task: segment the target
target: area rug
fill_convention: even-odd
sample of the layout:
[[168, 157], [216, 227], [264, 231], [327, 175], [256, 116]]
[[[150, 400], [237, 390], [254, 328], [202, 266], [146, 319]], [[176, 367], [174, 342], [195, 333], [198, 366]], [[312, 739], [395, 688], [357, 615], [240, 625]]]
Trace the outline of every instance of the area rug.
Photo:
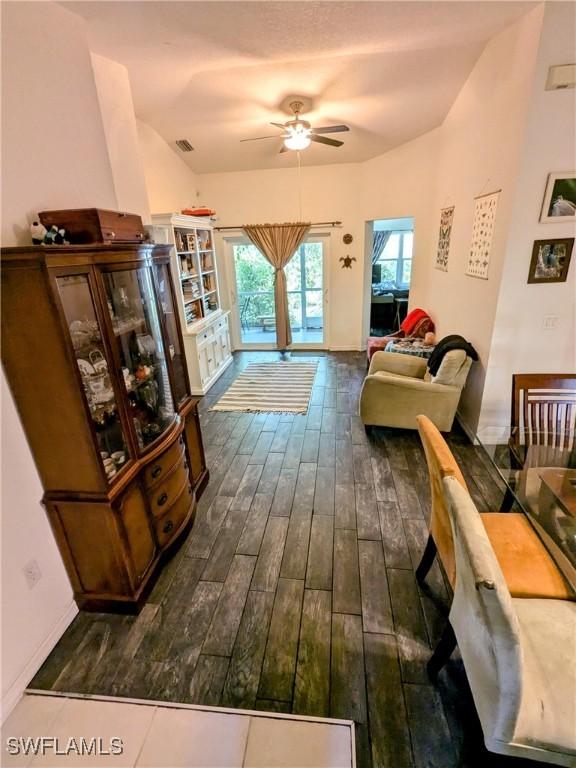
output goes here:
[[271, 412], [303, 413], [307, 411], [317, 367], [317, 361], [305, 362], [277, 361], [265, 363], [250, 363], [244, 372], [240, 374], [220, 399], [210, 410], [221, 411]]

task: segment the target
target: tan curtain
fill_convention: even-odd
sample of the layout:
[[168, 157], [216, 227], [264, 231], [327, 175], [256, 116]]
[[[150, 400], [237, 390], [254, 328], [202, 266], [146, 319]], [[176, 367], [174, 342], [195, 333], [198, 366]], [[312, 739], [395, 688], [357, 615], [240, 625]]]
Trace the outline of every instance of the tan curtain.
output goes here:
[[275, 279], [274, 286], [277, 347], [285, 350], [292, 342], [290, 323], [289, 318], [286, 279], [284, 268], [291, 259], [305, 238], [310, 228], [310, 223], [298, 223], [247, 225], [242, 228], [250, 240], [260, 251], [275, 269]]

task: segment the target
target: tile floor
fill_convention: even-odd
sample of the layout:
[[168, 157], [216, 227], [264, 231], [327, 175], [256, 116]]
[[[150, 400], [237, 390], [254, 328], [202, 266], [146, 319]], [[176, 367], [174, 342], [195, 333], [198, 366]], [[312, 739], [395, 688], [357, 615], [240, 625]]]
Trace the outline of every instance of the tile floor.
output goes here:
[[26, 694], [13, 711], [2, 728], [2, 746], [6, 749], [8, 739], [36, 739], [40, 737], [56, 737], [59, 752], [64, 752], [72, 737], [78, 745], [83, 737], [88, 744], [92, 738], [101, 739], [102, 751], [115, 752], [114, 738], [122, 739], [122, 754], [56, 754], [51, 743], [44, 755], [34, 753], [13, 755], [4, 751], [0, 764], [5, 768], [85, 768], [225, 768], [354, 768], [352, 722], [310, 720], [284, 715], [268, 715], [240, 710], [235, 712], [182, 705], [174, 706], [158, 702], [133, 702], [129, 700]]
[[[279, 359], [277, 351], [235, 353], [234, 362], [199, 405], [210, 480], [200, 500], [194, 528], [160, 576], [139, 617], [80, 612], [30, 685], [37, 689], [131, 698], [355, 720], [357, 766], [372, 768], [520, 768], [522, 761], [488, 754], [462, 665], [456, 653], [433, 687], [426, 673], [426, 664], [445, 624], [448, 606], [446, 586], [437, 564], [432, 568], [425, 588], [417, 585], [414, 574], [428, 535], [430, 492], [425, 459], [416, 431], [379, 429], [368, 439], [358, 416], [358, 399], [367, 367], [364, 353], [294, 353], [294, 359], [316, 357], [318, 370], [307, 415], [218, 413], [209, 410], [249, 361]], [[499, 510], [503, 491], [464, 434], [455, 428], [448, 438], [479, 511]]]

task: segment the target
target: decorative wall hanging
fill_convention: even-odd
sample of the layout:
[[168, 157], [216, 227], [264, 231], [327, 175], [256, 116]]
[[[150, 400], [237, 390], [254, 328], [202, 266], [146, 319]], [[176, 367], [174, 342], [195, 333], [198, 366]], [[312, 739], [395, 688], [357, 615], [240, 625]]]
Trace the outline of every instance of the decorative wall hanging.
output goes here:
[[559, 222], [574, 221], [576, 218], [576, 171], [570, 172], [549, 174], [540, 218], [540, 222]]
[[348, 234], [344, 234], [343, 238], [343, 242], [346, 244], [351, 244], [353, 241], [353, 237], [351, 234], [347, 233]]
[[348, 255], [345, 257], [341, 257], [340, 260], [342, 263], [343, 261], [342, 268], [352, 268], [352, 262], [357, 260], [356, 259], [355, 257], [351, 257]]
[[444, 271], [448, 271], [448, 260], [452, 225], [454, 213], [454, 206], [441, 209], [439, 236], [435, 267], [440, 270]]
[[497, 206], [500, 190], [475, 198], [475, 205], [473, 223], [472, 238], [466, 274], [473, 277], [488, 279], [488, 271], [491, 252]]
[[528, 278], [528, 283], [541, 283], [566, 282], [574, 243], [574, 238], [539, 240], [534, 242]]

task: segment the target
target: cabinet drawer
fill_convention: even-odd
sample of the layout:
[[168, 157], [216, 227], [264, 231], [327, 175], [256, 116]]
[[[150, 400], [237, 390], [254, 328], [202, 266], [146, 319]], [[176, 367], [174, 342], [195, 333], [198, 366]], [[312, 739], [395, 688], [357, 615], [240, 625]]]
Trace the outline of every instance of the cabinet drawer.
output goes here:
[[211, 340], [214, 334], [214, 330], [212, 326], [203, 331], [198, 334], [197, 339], [197, 343], [200, 345]]
[[149, 495], [149, 500], [151, 511], [154, 516], [159, 516], [164, 515], [167, 509], [169, 509], [181, 492], [183, 488], [189, 481], [188, 464], [183, 456], [181, 461], [168, 477], [166, 481], [153, 488]]
[[176, 500], [167, 512], [155, 520], [155, 528], [159, 544], [161, 548], [168, 544], [182, 525], [187, 516], [194, 501], [194, 495], [190, 484], [186, 485]]
[[154, 461], [150, 462], [144, 469], [144, 482], [147, 488], [150, 488], [163, 480], [170, 472], [173, 467], [182, 460], [183, 448], [183, 440], [181, 436], [170, 448]]

